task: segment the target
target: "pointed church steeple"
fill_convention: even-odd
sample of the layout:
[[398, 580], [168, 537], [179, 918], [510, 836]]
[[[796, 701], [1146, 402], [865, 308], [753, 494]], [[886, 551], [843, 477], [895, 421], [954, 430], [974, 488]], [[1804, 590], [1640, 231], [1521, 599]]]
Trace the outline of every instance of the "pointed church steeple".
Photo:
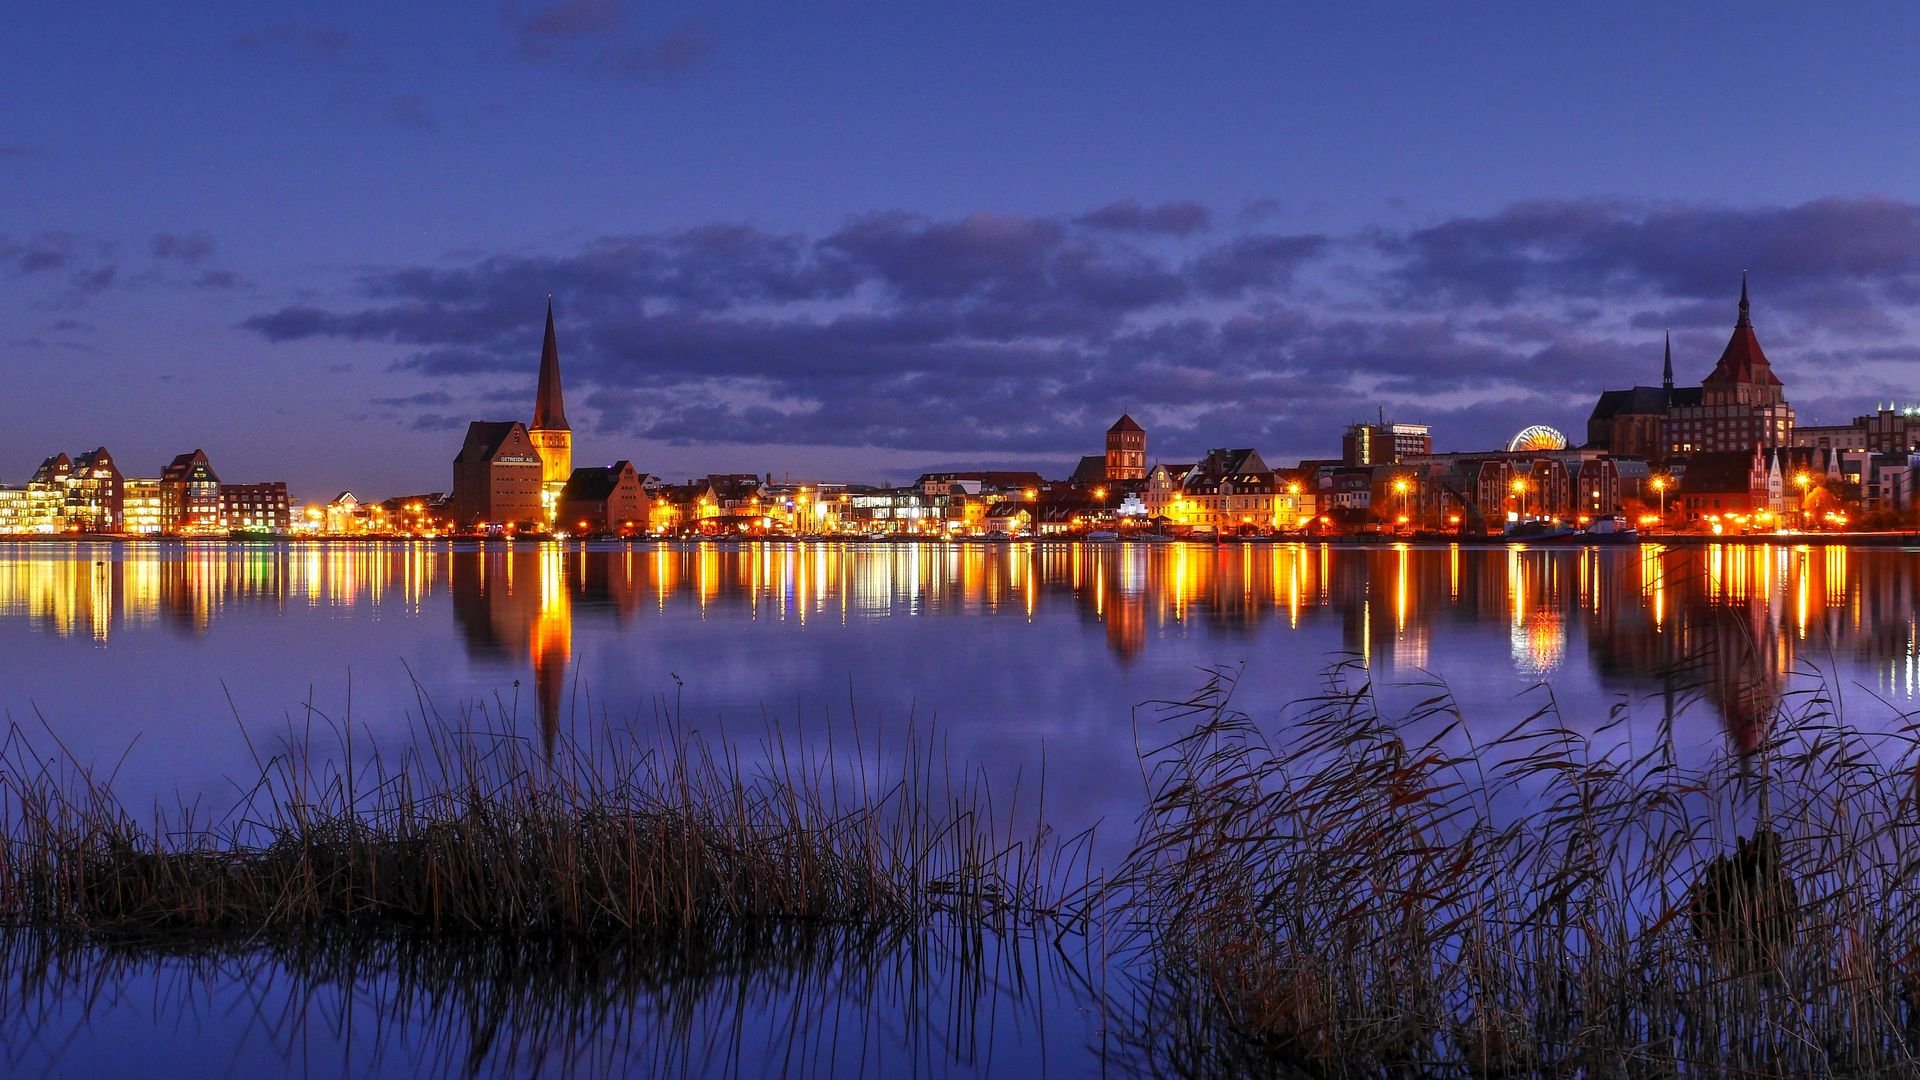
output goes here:
[[1736, 327], [1751, 327], [1750, 314], [1750, 307], [1747, 288], [1747, 274], [1743, 269], [1742, 278], [1742, 291], [1739, 303], [1739, 314]]
[[1666, 335], [1664, 372], [1663, 370], [1663, 387], [1670, 395], [1674, 387], [1674, 379], [1671, 349], [1671, 336], [1669, 330]]
[[541, 363], [539, 372], [536, 401], [532, 424], [529, 430], [570, 430], [565, 415], [552, 304], [549, 298]]
[[549, 301], [533, 421], [526, 433], [541, 461], [542, 500], [547, 522], [553, 523], [560, 495], [572, 473], [572, 440], [570, 428], [565, 418], [551, 295]]

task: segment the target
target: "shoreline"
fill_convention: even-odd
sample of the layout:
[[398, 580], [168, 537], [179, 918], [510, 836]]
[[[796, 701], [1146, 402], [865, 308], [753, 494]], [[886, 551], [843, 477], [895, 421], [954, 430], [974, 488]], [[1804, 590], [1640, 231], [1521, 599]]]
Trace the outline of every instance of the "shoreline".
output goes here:
[[0, 544], [167, 546], [206, 545], [348, 545], [410, 543], [430, 543], [537, 547], [548, 544], [614, 546], [725, 544], [963, 545], [1011, 546], [1029, 544], [1242, 546], [1246, 545], [1351, 547], [1484, 548], [1516, 547], [1531, 550], [1602, 548], [1750, 546], [1920, 548], [1920, 532], [1898, 532], [1713, 535], [1685, 533], [1649, 535], [1630, 542], [1606, 543], [1572, 540], [1544, 542], [1492, 537], [1397, 536], [1377, 534], [1313, 537], [1285, 535], [1213, 538], [1144, 536], [1094, 540], [1083, 536], [962, 537], [817, 535], [645, 537], [546, 537], [412, 536], [401, 534], [350, 536], [133, 536], [117, 534], [51, 535], [0, 535]]

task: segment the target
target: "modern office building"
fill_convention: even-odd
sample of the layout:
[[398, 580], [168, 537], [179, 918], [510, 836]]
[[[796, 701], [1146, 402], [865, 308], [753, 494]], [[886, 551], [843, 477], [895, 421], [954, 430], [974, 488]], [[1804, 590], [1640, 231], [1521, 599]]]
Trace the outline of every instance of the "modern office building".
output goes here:
[[157, 478], [126, 478], [122, 484], [123, 528], [128, 535], [158, 535], [162, 530], [162, 505], [161, 480]]
[[1408, 456], [1432, 454], [1432, 441], [1429, 425], [1389, 423], [1383, 419], [1377, 424], [1351, 423], [1342, 438], [1342, 463], [1348, 467], [1395, 465]]

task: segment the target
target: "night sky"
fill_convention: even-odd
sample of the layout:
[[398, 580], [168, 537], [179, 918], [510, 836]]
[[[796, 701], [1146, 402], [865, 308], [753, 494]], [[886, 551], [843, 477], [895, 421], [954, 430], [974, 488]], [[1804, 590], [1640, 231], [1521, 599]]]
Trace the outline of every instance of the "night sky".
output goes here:
[[1061, 474], [1124, 409], [1149, 428], [1149, 460], [1251, 444], [1274, 463], [1337, 452], [1340, 424], [1377, 415], [1432, 423], [1438, 449], [1483, 449], [1536, 421], [1579, 437], [1598, 390], [1659, 380], [1662, 331], [1671, 326], [1680, 380], [1704, 378], [1732, 327], [1741, 270], [1751, 271], [1755, 325], [1802, 423], [1842, 421], [1886, 398], [1913, 399], [1920, 296], [1920, 9], [1910, 5], [1184, 4], [620, 3], [202, 3], [9, 4], [0, 9], [0, 345], [9, 409], [0, 433], [0, 482], [20, 484], [44, 455], [108, 445], [129, 475], [153, 476], [172, 454], [203, 446], [226, 481], [287, 480], [302, 498], [443, 491], [467, 420], [529, 418], [547, 294], [554, 296], [578, 464], [627, 458], [672, 480], [719, 470], [904, 483], [925, 469], [1014, 464]]

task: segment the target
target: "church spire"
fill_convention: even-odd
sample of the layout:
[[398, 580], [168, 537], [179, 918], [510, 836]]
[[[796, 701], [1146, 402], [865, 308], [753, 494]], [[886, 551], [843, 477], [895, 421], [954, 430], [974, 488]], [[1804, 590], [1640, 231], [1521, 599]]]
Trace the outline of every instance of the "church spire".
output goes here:
[[1669, 330], [1666, 335], [1664, 372], [1663, 370], [1663, 387], [1670, 394], [1674, 387], [1674, 380], [1671, 349], [1671, 336]]
[[1751, 327], [1750, 314], [1750, 307], [1747, 289], [1747, 274], [1743, 269], [1742, 278], [1742, 291], [1739, 303], [1739, 314], [1737, 327]]
[[533, 420], [530, 430], [571, 430], [565, 418], [552, 304], [549, 296], [549, 302]]

